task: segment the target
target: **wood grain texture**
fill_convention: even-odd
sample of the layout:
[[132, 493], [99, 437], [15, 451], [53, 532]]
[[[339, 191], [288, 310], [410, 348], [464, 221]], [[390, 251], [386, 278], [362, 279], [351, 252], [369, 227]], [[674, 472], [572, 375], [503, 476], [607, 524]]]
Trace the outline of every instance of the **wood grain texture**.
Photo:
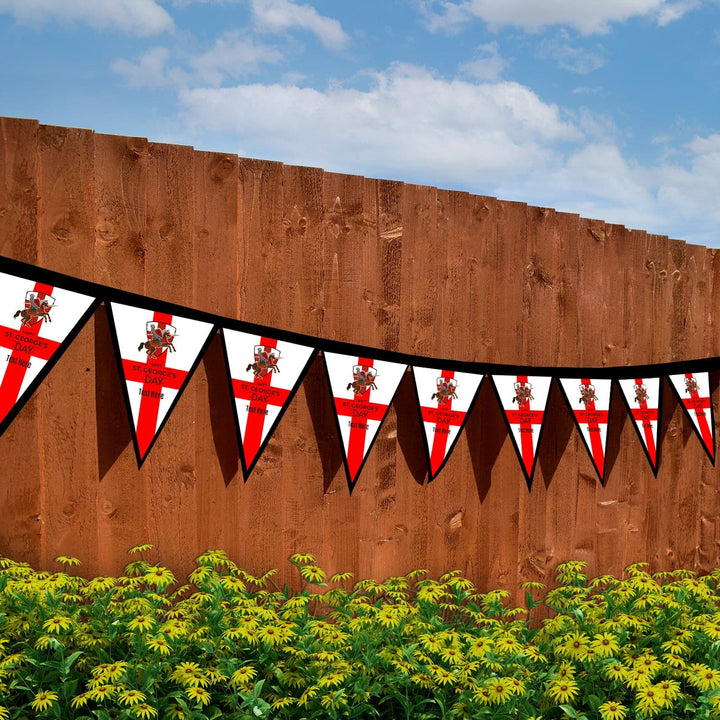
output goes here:
[[[0, 117], [0, 253], [93, 281], [226, 316], [372, 347], [455, 359], [553, 366], [625, 365], [720, 355], [716, 315], [720, 294], [719, 252], [566, 213], [486, 197], [244, 158]], [[412, 379], [407, 373], [351, 497], [348, 492], [322, 359], [318, 356], [247, 483], [241, 473], [221, 341], [216, 337], [141, 471], [137, 469], [105, 312], [101, 308], [0, 441], [4, 480], [0, 489], [0, 552], [52, 570], [56, 554], [80, 555], [85, 575], [116, 573], [125, 564], [127, 547], [148, 540], [181, 576], [206, 548], [222, 548], [252, 573], [280, 566], [278, 582], [298, 582], [285, 558], [296, 551], [312, 552], [329, 572], [348, 570], [378, 578], [425, 566], [435, 574], [457, 567], [483, 590], [498, 584], [514, 591], [522, 580], [550, 581], [556, 564], [572, 558], [588, 561], [590, 573], [619, 572], [630, 562], [648, 560], [654, 570], [683, 566], [704, 571], [718, 564], [720, 498], [717, 475], [668, 383], [663, 381], [660, 470], [654, 478], [618, 390], [614, 389], [604, 486], [600, 483], [557, 384], [553, 384], [532, 490], [528, 491], [493, 391], [487, 379], [453, 454], [437, 478], [428, 484]], [[718, 373], [710, 378], [717, 417]]]

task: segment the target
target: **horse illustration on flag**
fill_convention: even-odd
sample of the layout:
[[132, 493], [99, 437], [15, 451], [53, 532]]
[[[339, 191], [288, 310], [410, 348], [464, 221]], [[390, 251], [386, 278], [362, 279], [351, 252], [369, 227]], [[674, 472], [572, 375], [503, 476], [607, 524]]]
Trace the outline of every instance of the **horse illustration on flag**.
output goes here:
[[578, 402], [582, 402], [586, 407], [590, 404], [598, 401], [594, 384], [584, 383], [579, 386], [579, 388], [581, 395]]
[[252, 371], [255, 379], [261, 379], [274, 372], [279, 373], [278, 362], [280, 358], [280, 351], [276, 348], [271, 346], [257, 345], [254, 348], [254, 362], [247, 365], [246, 372]]
[[149, 359], [157, 359], [168, 350], [172, 353], [176, 351], [173, 343], [176, 336], [176, 329], [173, 325], [160, 321], [148, 321], [146, 324], [146, 332], [147, 340], [139, 344], [138, 352], [144, 349]]
[[16, 318], [20, 315], [22, 327], [31, 327], [44, 319], [51, 323], [50, 311], [54, 305], [55, 299], [48, 294], [42, 292], [32, 291], [27, 291], [24, 303], [24, 308], [16, 312], [13, 317]]
[[378, 390], [374, 380], [377, 376], [377, 370], [373, 367], [361, 365], [353, 365], [353, 381], [347, 385], [347, 390], [352, 389], [355, 396], [361, 396], [365, 394], [370, 390]]
[[520, 381], [515, 383], [514, 382], [515, 397], [512, 398], [512, 402], [516, 403], [520, 406], [526, 405], [529, 402], [534, 400], [532, 393], [532, 383]]
[[431, 400], [436, 400], [439, 405], [443, 405], [454, 399], [457, 400], [458, 398], [456, 391], [458, 384], [456, 378], [438, 377], [436, 380], [436, 385], [437, 391], [432, 394]]

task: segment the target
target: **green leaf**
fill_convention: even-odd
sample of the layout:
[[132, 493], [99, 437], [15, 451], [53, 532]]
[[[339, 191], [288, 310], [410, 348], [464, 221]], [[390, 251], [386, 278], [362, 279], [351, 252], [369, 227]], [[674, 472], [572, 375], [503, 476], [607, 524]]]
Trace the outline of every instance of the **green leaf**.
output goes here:
[[574, 718], [578, 718], [578, 714], [576, 710], [571, 706], [564, 704], [559, 706], [569, 717]]

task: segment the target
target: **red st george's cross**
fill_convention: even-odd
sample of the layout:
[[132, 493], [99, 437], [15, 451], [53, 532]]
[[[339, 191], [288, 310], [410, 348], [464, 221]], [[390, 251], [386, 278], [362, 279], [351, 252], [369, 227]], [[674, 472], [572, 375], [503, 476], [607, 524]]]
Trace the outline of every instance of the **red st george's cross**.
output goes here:
[[643, 378], [635, 378], [636, 398], [639, 408], [632, 408], [632, 412], [633, 418], [641, 423], [648, 454], [654, 468], [657, 461], [657, 452], [651, 422], [658, 420], [658, 408], [648, 408], [647, 397], [647, 393], [638, 393], [637, 388], [643, 386], [644, 382]]
[[[340, 417], [348, 417], [350, 424], [350, 430], [346, 454], [351, 483], [354, 482], [364, 459], [366, 436], [368, 428], [366, 420], [382, 421], [389, 406], [371, 402], [370, 397], [373, 389], [368, 386], [360, 395], [354, 390], [354, 400], [335, 397], [336, 414]], [[359, 357], [357, 364], [366, 375], [373, 366], [373, 359]]]
[[[524, 467], [528, 478], [531, 477], [534, 461], [535, 450], [533, 442], [533, 425], [541, 426], [543, 422], [544, 411], [531, 409], [530, 398], [522, 402], [518, 402], [518, 409], [504, 409], [508, 420], [511, 425], [519, 425], [521, 444], [520, 450]], [[516, 382], [524, 385], [528, 383], [528, 376], [518, 376], [516, 378]]]
[[[0, 388], [0, 421], [1, 423], [17, 402], [26, 372], [32, 359], [36, 358], [48, 361], [59, 347], [61, 343], [45, 338], [39, 338], [39, 333], [45, 321], [41, 318], [29, 326], [23, 326], [21, 319], [18, 323], [19, 328], [11, 328], [0, 325], [0, 347], [11, 351], [7, 361], [7, 367]], [[33, 292], [50, 296], [54, 290], [53, 286], [35, 282]]]
[[692, 373], [685, 373], [686, 389], [690, 396], [689, 398], [682, 398], [682, 402], [688, 412], [693, 411], [697, 420], [702, 439], [712, 459], [714, 459], [714, 446], [712, 436], [712, 432], [710, 428], [705, 410], [710, 408], [710, 398], [700, 396], [697, 383]]
[[[607, 425], [609, 418], [609, 411], [601, 410], [596, 409], [594, 400], [586, 401], [584, 410], [573, 410], [578, 423], [583, 423], [587, 425], [588, 431], [590, 437], [591, 453], [599, 474], [602, 479], [604, 476], [604, 451], [602, 442], [600, 424]], [[583, 386], [592, 386], [592, 380], [584, 378], [580, 380]]]
[[[188, 373], [182, 370], [174, 368], [165, 369], [168, 351], [166, 350], [157, 357], [148, 356], [144, 362], [122, 358], [123, 370], [126, 380], [142, 384], [140, 405], [136, 425], [136, 436], [141, 460], [144, 458], [156, 434], [162, 389], [180, 389]], [[171, 325], [173, 316], [165, 313], [155, 312], [153, 316], [153, 322]]]
[[[438, 398], [437, 407], [431, 407], [421, 406], [422, 421], [434, 425], [433, 441], [430, 453], [430, 468], [431, 480], [435, 476], [446, 457], [447, 445], [450, 433], [449, 426], [461, 427], [466, 416], [465, 412], [452, 411], [452, 396], [448, 395], [446, 400], [442, 403], [442, 398]], [[454, 371], [441, 371], [441, 377], [447, 379], [454, 379]]]
[[[244, 433], [242, 439], [244, 456], [247, 470], [253, 462], [262, 444], [263, 433], [268, 405], [282, 408], [287, 401], [290, 391], [283, 388], [271, 387], [271, 383], [274, 373], [270, 371], [256, 377], [251, 382], [233, 378], [232, 382], [234, 398], [248, 401], [247, 419]], [[277, 340], [261, 336], [259, 345], [264, 347], [269, 356], [271, 351], [277, 349]]]

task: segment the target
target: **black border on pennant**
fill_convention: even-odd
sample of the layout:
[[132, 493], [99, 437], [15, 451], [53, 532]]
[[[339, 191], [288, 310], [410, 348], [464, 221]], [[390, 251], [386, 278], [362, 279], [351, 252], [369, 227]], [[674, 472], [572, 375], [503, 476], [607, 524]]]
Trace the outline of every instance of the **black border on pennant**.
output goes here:
[[[276, 428], [284, 415], [317, 355], [317, 348], [308, 345], [292, 344], [312, 350], [309, 356], [278, 415], [268, 430], [264, 439], [260, 445], [253, 461], [247, 466], [243, 447], [243, 442], [237, 410], [237, 406], [232, 383], [233, 379], [231, 374], [228, 349], [225, 339], [225, 330], [235, 331], [230, 328], [219, 327], [223, 347], [225, 363], [231, 398], [232, 408], [239, 448], [239, 452], [244, 482], [246, 482], [264, 451]], [[262, 336], [271, 338], [277, 342], [279, 340], [268, 333]]]
[[543, 411], [543, 418], [533, 459], [533, 462], [530, 474], [527, 473], [523, 460], [521, 450], [518, 446], [510, 424], [497, 387], [494, 380], [495, 375], [501, 376], [507, 374], [501, 373], [496, 373], [493, 375], [489, 375], [493, 389], [510, 437], [521, 467], [529, 493], [531, 491], [534, 474], [538, 459], [540, 445], [546, 425], [546, 414], [553, 382], [554, 378], [549, 375], [543, 375], [535, 373], [521, 372], [523, 373], [515, 373], [514, 376], [522, 375], [530, 377], [545, 377], [550, 379], [550, 381]]
[[[404, 378], [404, 374], [399, 380], [391, 398], [381, 419], [376, 432], [368, 448], [358, 469], [354, 480], [351, 479], [347, 458], [347, 453], [343, 441], [339, 418], [335, 405], [335, 398], [324, 352], [322, 354], [324, 367], [333, 406], [333, 414], [340, 444], [349, 493], [351, 496], [356, 483], [373, 448], [388, 412], [393, 403], [399, 388]], [[365, 355], [359, 354], [354, 357], [372, 357], [374, 363], [378, 359], [370, 353]], [[407, 363], [403, 372], [407, 372]], [[347, 354], [345, 353], [332, 353], [335, 354]], [[402, 363], [394, 363], [398, 365], [402, 365]]]
[[[703, 371], [708, 373], [708, 388], [710, 403], [709, 402], [710, 416], [710, 426], [712, 435], [713, 451], [712, 455], [703, 440], [700, 432], [683, 402], [683, 399], [668, 375], [666, 375], [667, 381], [676, 395], [680, 405], [688, 417], [687, 418], [690, 422], [692, 428], [700, 441], [701, 445], [705, 451], [713, 466], [715, 465], [715, 452], [716, 444], [715, 429], [714, 414], [712, 398], [712, 392], [710, 388], [710, 382], [709, 371]], [[691, 372], [695, 374], [699, 371], [688, 370], [685, 372]]]
[[[0, 423], [0, 436], [3, 434], [51, 371], [67, 349], [97, 310], [103, 300], [96, 296], [67, 286], [69, 283], [64, 282], [58, 283], [52, 283], [52, 286], [64, 291], [82, 295], [90, 299], [90, 304], [76, 322], [63, 341], [59, 345], [35, 378], [19, 396], [13, 406], [5, 417]], [[17, 278], [34, 282], [43, 282], [47, 279], [38, 273], [41, 279], [36, 279], [31, 275], [26, 274], [32, 271], [32, 267], [28, 266], [27, 272], [7, 271], [0, 261], [0, 271]]]
[[[132, 414], [126, 378], [122, 364], [122, 359], [118, 339], [117, 327], [112, 309], [113, 302], [119, 305], [127, 305], [127, 303], [112, 301], [106, 301], [105, 305], [107, 310], [116, 360], [131, 431], [138, 468], [139, 470], [150, 453], [191, 378], [207, 350], [218, 328], [217, 324], [211, 323], [207, 338], [203, 343], [193, 363], [187, 373], [164, 417], [158, 426], [152, 441], [148, 447], [143, 457], [140, 453], [137, 438], [135, 425]], [[158, 305], [142, 303], [128, 306], [137, 309], [154, 312], [163, 312]], [[180, 314], [176, 315], [182, 319], [191, 319]], [[174, 317], [177, 313], [167, 312]]]
[[[582, 431], [580, 424], [575, 416], [575, 412], [562, 384], [561, 379], [571, 380], [575, 379], [579, 381], [584, 377], [589, 377], [592, 381], [593, 375], [589, 374], [576, 377], [570, 376], [566, 376], [562, 378], [556, 377], [557, 382], [565, 399], [571, 414], [593, 466], [603, 487], [605, 483], [604, 473], [600, 473], [594, 458], [591, 447], [588, 444]], [[608, 399], [608, 422], [606, 428], [606, 432], [604, 452], [605, 461], [607, 458], [607, 437], [612, 407], [613, 386], [611, 381], [610, 386], [610, 395]], [[597, 377], [597, 379], [612, 380], [612, 378], [603, 378]], [[604, 470], [607, 466], [606, 462]]]
[[[656, 449], [656, 464], [653, 464], [652, 459], [647, 449], [645, 441], [640, 432], [632, 413], [633, 409], [620, 384], [620, 380], [630, 379], [635, 376], [621, 377], [615, 378], [619, 392], [622, 398], [633, 426], [637, 434], [641, 444], [652, 470], [654, 477], [657, 477], [660, 462], [661, 452], [660, 442], [661, 436], [660, 429], [661, 425], [663, 398], [663, 376], [654, 375], [646, 379], [659, 379], [658, 413]], [[668, 381], [671, 386], [673, 384]]]
[[[431, 464], [431, 451], [429, 447], [424, 427], [422, 416], [422, 407], [419, 396], [419, 389], [415, 373], [414, 367], [410, 366], [415, 392], [416, 403], [421, 425], [421, 432], [428, 471], [428, 479], [427, 484], [430, 484], [440, 473], [445, 466], [461, 435], [478, 398], [480, 389], [485, 379], [485, 373], [471, 373], [481, 379], [466, 412], [455, 438], [446, 450], [445, 457], [435, 473], [432, 473]], [[445, 369], [440, 368], [436, 371], [440, 373]]]

